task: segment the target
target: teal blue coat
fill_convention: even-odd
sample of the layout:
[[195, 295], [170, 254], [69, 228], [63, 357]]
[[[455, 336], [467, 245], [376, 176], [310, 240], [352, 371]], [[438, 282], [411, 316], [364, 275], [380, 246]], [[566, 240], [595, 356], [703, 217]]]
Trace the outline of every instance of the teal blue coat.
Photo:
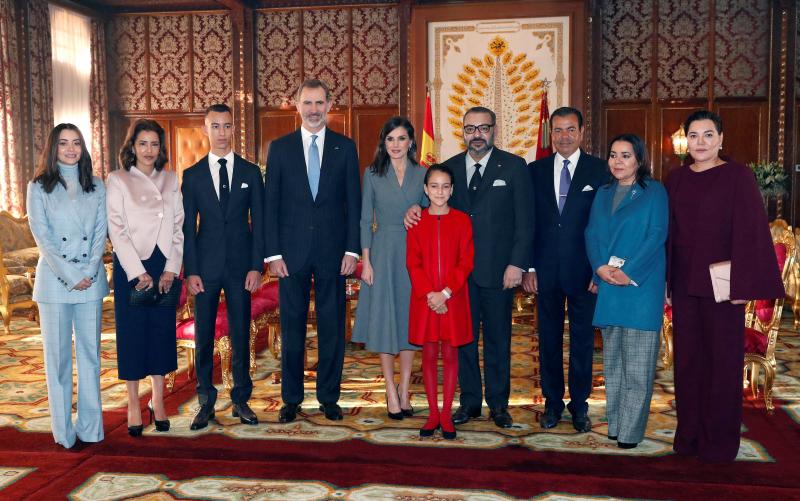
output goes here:
[[[645, 190], [637, 182], [612, 214], [613, 199], [617, 186], [616, 181], [601, 187], [596, 194], [585, 233], [587, 252], [598, 286], [598, 296], [592, 325], [600, 327], [617, 326], [642, 330], [657, 331], [661, 328], [664, 302], [666, 271], [666, 259], [665, 244], [668, 232], [668, 197], [663, 185], [653, 180], [647, 180]], [[637, 286], [617, 286], [606, 283], [597, 277], [596, 270], [607, 263], [612, 255], [626, 260], [622, 269]]]

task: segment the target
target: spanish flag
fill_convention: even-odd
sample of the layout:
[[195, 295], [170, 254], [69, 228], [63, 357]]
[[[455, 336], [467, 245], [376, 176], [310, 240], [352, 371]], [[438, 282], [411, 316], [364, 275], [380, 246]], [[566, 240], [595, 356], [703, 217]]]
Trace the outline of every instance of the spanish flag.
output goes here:
[[423, 127], [420, 154], [420, 164], [427, 168], [436, 163], [436, 159], [434, 151], [434, 134], [431, 103], [429, 91], [426, 96], [424, 123]]
[[538, 136], [535, 160], [544, 158], [553, 154], [550, 142], [550, 136], [548, 100], [547, 88], [544, 87], [541, 102], [539, 124]]

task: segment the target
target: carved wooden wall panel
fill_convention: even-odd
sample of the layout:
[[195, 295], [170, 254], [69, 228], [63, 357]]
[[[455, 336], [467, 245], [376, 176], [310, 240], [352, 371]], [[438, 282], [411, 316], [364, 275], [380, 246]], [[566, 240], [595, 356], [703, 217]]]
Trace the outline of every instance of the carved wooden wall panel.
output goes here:
[[226, 14], [198, 14], [192, 16], [193, 26], [193, 84], [194, 100], [193, 107], [195, 111], [200, 111], [215, 103], [233, 104], [233, 71], [232, 28], [230, 16]]
[[765, 100], [748, 102], [738, 101], [717, 103], [713, 110], [719, 114], [725, 126], [724, 130], [723, 153], [741, 163], [765, 161], [768, 153], [768, 105]]
[[620, 134], [627, 133], [631, 133], [636, 134], [643, 138], [648, 138], [650, 115], [650, 107], [649, 103], [632, 103], [630, 104], [620, 104], [607, 106], [604, 111], [604, 123], [606, 134], [606, 139], [597, 152], [603, 159], [607, 155], [608, 149], [608, 142], [614, 137]]

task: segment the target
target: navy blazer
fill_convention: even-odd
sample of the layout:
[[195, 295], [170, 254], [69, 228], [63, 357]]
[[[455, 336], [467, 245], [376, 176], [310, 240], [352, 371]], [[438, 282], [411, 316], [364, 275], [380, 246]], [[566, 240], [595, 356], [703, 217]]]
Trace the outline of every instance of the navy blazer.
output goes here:
[[518, 156], [495, 147], [484, 169], [474, 205], [470, 203], [466, 170], [466, 152], [459, 153], [444, 162], [454, 173], [454, 190], [449, 205], [470, 215], [474, 236], [475, 264], [471, 277], [478, 286], [489, 288], [501, 288], [506, 267], [510, 264], [527, 271], [534, 237], [534, 220], [533, 189], [530, 179], [526, 172], [524, 159]]
[[586, 252], [584, 232], [588, 222], [591, 206], [598, 188], [604, 184], [608, 178], [606, 162], [582, 151], [571, 182], [563, 212], [559, 214], [554, 188], [554, 168], [555, 154], [530, 163], [529, 168], [533, 180], [535, 196], [535, 230], [536, 234], [531, 261], [536, 271], [539, 291], [561, 290], [568, 294], [578, 294], [586, 291], [593, 274]]
[[250, 271], [263, 272], [263, 184], [260, 168], [235, 154], [233, 176], [227, 210], [224, 214], [214, 187], [207, 155], [183, 172], [182, 191], [185, 216], [184, 225], [184, 276], [198, 275], [204, 280], [220, 280], [225, 274], [233, 274], [243, 277]]
[[350, 139], [327, 128], [325, 138], [317, 197], [313, 199], [309, 185], [301, 134], [299, 129], [272, 142], [268, 151], [264, 218], [266, 257], [281, 255], [290, 274], [313, 264], [320, 275], [333, 277], [339, 275], [342, 259], [346, 251], [356, 254], [361, 252], [359, 225], [361, 202], [361, 191], [358, 160], [355, 143]]

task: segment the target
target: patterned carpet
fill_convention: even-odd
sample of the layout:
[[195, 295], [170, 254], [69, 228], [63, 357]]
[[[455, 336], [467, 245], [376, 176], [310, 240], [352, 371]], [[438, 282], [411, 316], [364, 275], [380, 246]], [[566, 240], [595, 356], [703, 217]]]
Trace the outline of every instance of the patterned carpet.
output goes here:
[[[0, 499], [32, 483], [38, 473], [61, 481], [48, 487], [76, 499], [342, 499], [499, 500], [512, 499], [513, 481], [480, 484], [487, 490], [471, 488], [469, 482], [422, 476], [417, 481], [395, 480], [376, 471], [371, 478], [365, 465], [362, 475], [337, 481], [341, 472], [324, 474], [325, 468], [302, 467], [290, 476], [272, 476], [269, 469], [242, 470], [236, 462], [193, 474], [178, 462], [162, 468], [156, 458], [163, 459], [188, 444], [202, 452], [185, 452], [183, 460], [199, 454], [246, 460], [250, 469], [260, 449], [266, 461], [281, 459], [269, 456], [277, 451], [324, 451], [335, 456], [338, 451], [420, 451], [425, 456], [454, 459], [460, 454], [480, 458], [506, 450], [525, 458], [520, 451], [543, 453], [561, 467], [572, 460], [592, 462], [602, 456], [677, 460], [670, 450], [675, 426], [672, 372], [659, 367], [646, 439], [637, 449], [622, 450], [606, 438], [601, 352], [595, 351], [594, 388], [589, 406], [594, 425], [591, 433], [577, 434], [572, 427], [567, 412], [557, 428], [543, 432], [536, 423], [543, 406], [538, 381], [537, 340], [524, 313], [517, 317], [513, 330], [511, 411], [515, 425], [502, 431], [484, 416], [458, 428], [458, 440], [420, 439], [417, 432], [427, 415], [418, 356], [411, 382], [415, 417], [395, 422], [386, 416], [383, 381], [377, 356], [351, 344], [347, 346], [340, 403], [346, 415], [342, 422], [328, 422], [316, 407], [314, 371], [307, 372], [305, 403], [296, 423], [279, 424], [280, 386], [273, 377], [281, 365], [267, 350], [260, 351], [251, 405], [260, 418], [259, 426], [245, 426], [231, 416], [228, 395], [218, 384], [217, 422], [202, 431], [188, 430], [197, 405], [192, 382], [187, 379], [184, 353], [180, 352], [176, 389], [167, 399], [173, 429], [167, 433], [157, 433], [152, 426], [146, 427], [144, 441], [154, 447], [150, 452], [134, 446], [124, 431], [125, 385], [117, 379], [112, 312], [106, 313], [102, 343], [101, 383], [106, 421], [106, 442], [80, 450], [80, 459], [51, 444], [40, 336], [36, 324], [20, 318], [13, 322], [13, 334], [0, 340], [0, 448], [9, 449], [1, 437], [25, 437], [32, 454], [6, 454], [0, 472]], [[787, 423], [800, 424], [800, 338], [787, 317], [777, 343], [778, 375], [775, 383], [776, 413], [788, 415]], [[541, 487], [530, 487], [538, 499], [626, 499], [629, 491], [609, 483], [605, 487], [574, 489], [564, 475], [552, 476], [548, 466], [541, 469], [535, 454], [528, 466], [540, 476]], [[752, 433], [743, 425], [744, 434], [737, 464], [774, 464], [781, 451], [772, 434]], [[745, 406], [759, 428], [777, 419], [767, 416], [762, 399], [745, 398]], [[67, 462], [59, 467], [68, 477], [40, 466], [36, 455], [43, 451]], [[695, 498], [642, 488], [630, 497], [644, 499]], [[149, 455], [154, 457], [148, 466], [130, 467], [134, 462], [123, 457]], [[310, 336], [308, 366], [312, 370], [316, 362], [315, 339]], [[626, 492], [625, 497], [606, 497], [613, 492]], [[785, 486], [774, 487], [787, 499]], [[145, 383], [142, 397], [150, 391]]]

